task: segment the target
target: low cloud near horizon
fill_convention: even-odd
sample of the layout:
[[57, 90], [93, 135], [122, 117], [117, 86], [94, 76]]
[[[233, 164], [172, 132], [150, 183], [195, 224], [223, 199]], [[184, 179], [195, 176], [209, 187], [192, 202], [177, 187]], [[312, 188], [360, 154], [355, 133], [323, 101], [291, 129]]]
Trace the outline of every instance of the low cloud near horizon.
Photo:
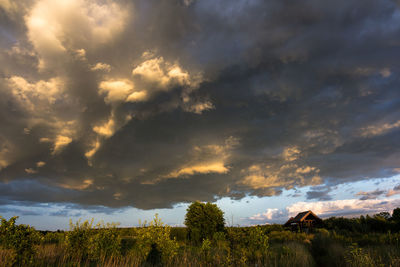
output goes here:
[[330, 195], [331, 187], [346, 183], [393, 176], [400, 173], [400, 92], [399, 88], [400, 14], [399, 1], [342, 0], [331, 3], [312, 0], [297, 2], [275, 0], [271, 1], [185, 0], [164, 1], [144, 0], [127, 1], [79, 0], [1, 0], [0, 8], [0, 205], [35, 203], [73, 203], [82, 207], [99, 206], [110, 208], [134, 207], [140, 209], [170, 208], [177, 204], [195, 201], [214, 201], [225, 196], [237, 200], [249, 196], [267, 197], [279, 195], [285, 190], [311, 186], [306, 198], [323, 201], [317, 203], [301, 202], [281, 210], [267, 210], [265, 214], [255, 215], [254, 220], [290, 214], [301, 209], [330, 214], [348, 206], [366, 212], [400, 204], [397, 200], [377, 200], [376, 196], [398, 194], [400, 187], [389, 191], [359, 192], [360, 199], [336, 200]]

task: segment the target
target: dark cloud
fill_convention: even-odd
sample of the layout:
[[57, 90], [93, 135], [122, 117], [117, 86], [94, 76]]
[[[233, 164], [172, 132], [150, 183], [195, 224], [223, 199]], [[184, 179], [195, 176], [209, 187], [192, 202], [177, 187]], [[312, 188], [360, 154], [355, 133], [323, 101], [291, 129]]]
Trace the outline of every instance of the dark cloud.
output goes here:
[[[118, 1], [113, 5], [104, 2], [75, 0], [63, 8], [46, 0], [30, 1], [25, 5], [1, 6], [0, 99], [0, 149], [0, 191], [2, 201], [29, 201], [39, 203], [75, 203], [84, 207], [95, 206], [106, 212], [107, 207], [115, 208], [129, 206], [145, 209], [171, 207], [177, 203], [199, 200], [211, 201], [226, 196], [238, 199], [247, 195], [270, 196], [294, 187], [338, 184], [357, 180], [391, 176], [397, 173], [400, 163], [400, 126], [399, 64], [396, 56], [399, 51], [399, 7], [394, 1], [336, 1], [334, 5], [312, 0], [295, 3], [288, 1], [191, 1]], [[329, 199], [329, 190], [313, 189], [306, 194], [308, 199]], [[59, 26], [53, 29], [29, 23], [35, 16]], [[107, 12], [105, 17], [94, 17], [96, 5]], [[38, 7], [53, 9], [58, 12], [41, 12]]]
[[20, 216], [34, 216], [41, 215], [41, 213], [28, 209], [12, 207], [1, 206], [0, 209], [0, 214], [6, 213], [10, 213], [14, 215], [17, 214]]
[[321, 201], [331, 200], [332, 198], [329, 194], [332, 190], [331, 188], [327, 187], [317, 187], [312, 189], [314, 189], [315, 190], [308, 191], [307, 194], [307, 199], [317, 199]]
[[377, 189], [376, 190], [367, 192], [360, 192], [355, 195], [361, 196], [360, 200], [376, 199], [377, 198], [387, 193], [385, 190], [381, 190]]

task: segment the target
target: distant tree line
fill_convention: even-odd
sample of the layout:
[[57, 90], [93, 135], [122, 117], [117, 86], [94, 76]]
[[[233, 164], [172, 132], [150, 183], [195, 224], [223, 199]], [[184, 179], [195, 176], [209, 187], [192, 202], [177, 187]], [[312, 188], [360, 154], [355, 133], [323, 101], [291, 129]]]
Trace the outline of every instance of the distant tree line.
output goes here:
[[328, 230], [345, 231], [363, 233], [377, 232], [381, 233], [385, 233], [389, 231], [394, 232], [400, 232], [400, 207], [393, 210], [392, 216], [389, 212], [383, 212], [376, 214], [372, 216], [367, 215], [365, 216], [361, 215], [360, 217], [356, 218], [331, 217], [324, 220], [322, 227]]

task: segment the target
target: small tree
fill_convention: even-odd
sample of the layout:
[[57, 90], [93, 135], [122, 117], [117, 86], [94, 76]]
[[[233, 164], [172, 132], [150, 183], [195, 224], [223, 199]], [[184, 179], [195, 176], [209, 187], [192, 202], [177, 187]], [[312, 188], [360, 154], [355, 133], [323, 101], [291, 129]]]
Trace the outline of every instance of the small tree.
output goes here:
[[188, 231], [188, 238], [193, 241], [197, 243], [201, 242], [204, 239], [212, 239], [215, 233], [224, 231], [224, 226], [225, 222], [224, 218], [223, 213], [216, 204], [195, 202], [188, 207], [184, 222], [187, 227]]

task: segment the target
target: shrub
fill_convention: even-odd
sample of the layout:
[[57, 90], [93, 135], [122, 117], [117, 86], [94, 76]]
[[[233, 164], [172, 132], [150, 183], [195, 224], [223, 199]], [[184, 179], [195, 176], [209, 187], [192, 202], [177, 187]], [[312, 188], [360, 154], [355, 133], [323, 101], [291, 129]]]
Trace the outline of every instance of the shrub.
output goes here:
[[189, 239], [196, 243], [200, 243], [203, 239], [207, 239], [211, 240], [216, 232], [220, 232], [224, 231], [224, 227], [225, 221], [223, 216], [223, 212], [220, 210], [216, 204], [195, 202], [188, 207], [184, 222], [187, 227], [188, 235]]
[[84, 258], [88, 258], [89, 252], [90, 243], [90, 239], [92, 232], [93, 218], [90, 222], [86, 220], [82, 224], [80, 219], [74, 225], [71, 219], [70, 222], [70, 231], [66, 233], [65, 245], [67, 253], [72, 257], [79, 259]]
[[64, 233], [62, 232], [48, 232], [44, 234], [42, 242], [44, 244], [62, 244], [64, 241]]
[[171, 227], [164, 224], [158, 216], [158, 214], [155, 214], [155, 218], [149, 224], [145, 221], [140, 227], [136, 229], [136, 244], [135, 244], [137, 251], [139, 254], [138, 256], [143, 260], [148, 256], [153, 246], [153, 250], [161, 250], [162, 261], [167, 264], [171, 263], [174, 258], [177, 254], [179, 246], [175, 238], [173, 239], [170, 238], [171, 231]]
[[90, 257], [93, 259], [107, 258], [113, 256], [119, 256], [121, 249], [121, 238], [116, 227], [120, 224], [116, 223], [109, 223], [105, 224], [102, 222], [96, 225], [96, 229], [91, 237], [90, 242]]
[[102, 222], [93, 227], [93, 218], [90, 222], [86, 220], [82, 224], [79, 219], [74, 225], [70, 220], [70, 231], [66, 233], [65, 244], [67, 252], [71, 257], [78, 259], [86, 259], [88, 258], [96, 260], [102, 258], [119, 255], [121, 248], [121, 238], [116, 228], [117, 223], [109, 223], [105, 224]]
[[268, 237], [260, 226], [252, 226], [254, 227], [249, 227], [249, 230], [247, 240], [247, 246], [249, 250], [254, 251], [259, 251], [263, 254], [266, 254], [267, 251], [269, 246], [269, 241]]
[[345, 257], [347, 265], [348, 266], [352, 267], [352, 266], [356, 267], [360, 266], [371, 267], [375, 266], [375, 264], [373, 260], [369, 254], [367, 253], [361, 248], [356, 244], [352, 244], [348, 249], [346, 254]]
[[5, 249], [9, 249], [13, 250], [13, 256], [11, 260], [11, 265], [22, 266], [26, 266], [32, 264], [34, 257], [36, 253], [34, 245], [38, 243], [40, 239], [40, 235], [34, 228], [27, 225], [16, 225], [15, 223], [18, 217], [16, 216], [7, 220], [1, 217], [0, 236], [0, 243]]
[[315, 260], [318, 266], [345, 266], [344, 256], [345, 254], [345, 248], [339, 243], [343, 241], [342, 237], [337, 236], [335, 232], [331, 233], [325, 229], [318, 229], [316, 232], [312, 242], [311, 250], [314, 256], [314, 260]]
[[255, 226], [247, 228], [247, 235], [244, 243], [246, 250], [247, 258], [251, 261], [264, 260], [268, 253], [269, 243], [269, 239], [268, 237], [260, 226]]

